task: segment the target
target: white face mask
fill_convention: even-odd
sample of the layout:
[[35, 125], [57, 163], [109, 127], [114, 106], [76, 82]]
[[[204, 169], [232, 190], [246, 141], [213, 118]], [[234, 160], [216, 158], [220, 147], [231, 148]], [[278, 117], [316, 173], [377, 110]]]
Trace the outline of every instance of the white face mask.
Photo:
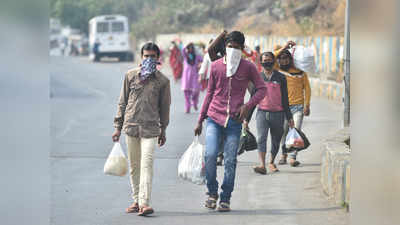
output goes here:
[[235, 74], [237, 70], [240, 63], [241, 56], [242, 54], [241, 50], [233, 48], [226, 48], [226, 57], [227, 67], [226, 76], [229, 77], [230, 77]]

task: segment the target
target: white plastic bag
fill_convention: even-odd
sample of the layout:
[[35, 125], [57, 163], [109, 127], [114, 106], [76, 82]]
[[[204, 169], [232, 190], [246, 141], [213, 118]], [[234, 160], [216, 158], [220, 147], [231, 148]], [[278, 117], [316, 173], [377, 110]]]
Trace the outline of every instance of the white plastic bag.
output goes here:
[[128, 169], [128, 163], [127, 159], [124, 154], [121, 146], [119, 142], [116, 142], [113, 147], [105, 163], [104, 168], [104, 173], [110, 175], [119, 176], [123, 176], [127, 173]]
[[204, 163], [205, 149], [203, 145], [199, 141], [198, 136], [195, 137], [192, 143], [189, 147], [181, 157], [179, 161], [178, 170], [178, 176], [183, 179], [191, 182], [195, 184], [205, 184], [205, 170]]
[[304, 141], [300, 135], [296, 130], [295, 128], [290, 128], [290, 129], [286, 137], [285, 142], [285, 146], [288, 150], [289, 149], [292, 147], [296, 148], [300, 148], [304, 147]]
[[292, 53], [295, 67], [308, 73], [315, 73], [315, 62], [314, 51], [312, 47], [296, 46], [292, 49]]

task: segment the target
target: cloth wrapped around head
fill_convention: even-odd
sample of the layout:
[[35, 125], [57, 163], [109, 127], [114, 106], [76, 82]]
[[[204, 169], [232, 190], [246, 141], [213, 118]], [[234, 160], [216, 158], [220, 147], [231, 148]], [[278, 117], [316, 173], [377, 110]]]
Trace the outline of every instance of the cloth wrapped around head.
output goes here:
[[141, 65], [140, 80], [142, 81], [148, 78], [150, 75], [155, 73], [157, 69], [156, 68], [157, 64], [158, 64], [157, 60], [151, 57], [144, 59]]

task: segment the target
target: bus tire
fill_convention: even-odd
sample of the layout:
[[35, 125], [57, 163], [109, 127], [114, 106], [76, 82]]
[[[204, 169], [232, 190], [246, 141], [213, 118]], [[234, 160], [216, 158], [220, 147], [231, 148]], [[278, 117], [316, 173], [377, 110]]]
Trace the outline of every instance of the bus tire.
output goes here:
[[128, 52], [127, 55], [127, 61], [132, 62], [134, 61], [134, 56], [132, 52]]

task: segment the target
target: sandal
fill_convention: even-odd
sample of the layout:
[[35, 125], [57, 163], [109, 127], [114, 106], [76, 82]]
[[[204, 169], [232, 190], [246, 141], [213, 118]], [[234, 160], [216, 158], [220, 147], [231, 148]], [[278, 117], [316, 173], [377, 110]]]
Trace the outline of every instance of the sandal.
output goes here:
[[281, 158], [278, 163], [279, 165], [283, 165], [287, 164], [287, 159], [285, 158]]
[[210, 209], [214, 209], [216, 208], [216, 204], [218, 199], [218, 195], [209, 195], [208, 199], [205, 202], [205, 207]]
[[146, 207], [141, 207], [137, 215], [140, 216], [146, 216], [151, 214], [155, 212], [154, 211], [151, 207], [144, 206]]
[[218, 209], [216, 209], [220, 212], [227, 212], [231, 211], [230, 206], [231, 205], [227, 202], [220, 202], [219, 205]]
[[272, 163], [272, 165], [270, 162], [269, 167], [270, 172], [275, 173], [275, 172], [279, 172], [279, 170], [276, 166], [276, 165]]
[[301, 164], [300, 163], [300, 162], [296, 160], [292, 159], [290, 163], [290, 164], [292, 167], [296, 167]]
[[139, 207], [138, 203], [134, 203], [127, 208], [126, 209], [126, 213], [135, 213], [139, 212]]
[[266, 175], [267, 173], [266, 169], [265, 168], [265, 167], [264, 167], [257, 166], [253, 167], [255, 173], [260, 173], [258, 174]]

